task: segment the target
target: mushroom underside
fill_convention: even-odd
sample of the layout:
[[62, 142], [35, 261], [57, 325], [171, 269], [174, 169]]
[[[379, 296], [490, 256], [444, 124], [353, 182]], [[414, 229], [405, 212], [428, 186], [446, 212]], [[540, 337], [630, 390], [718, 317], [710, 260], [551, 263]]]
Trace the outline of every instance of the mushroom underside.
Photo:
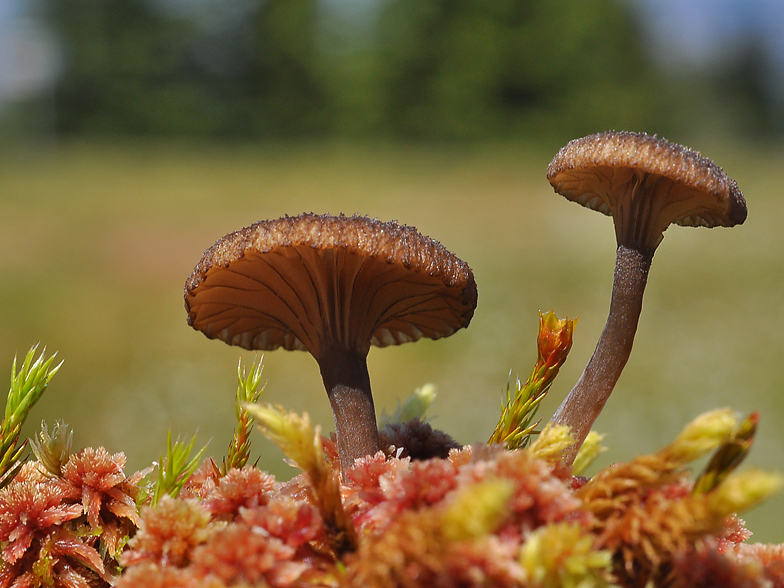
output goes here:
[[568, 169], [557, 174], [550, 180], [556, 191], [571, 200], [612, 217], [619, 202], [624, 201], [631, 190], [647, 196], [645, 206], [649, 208], [652, 217], [664, 219], [656, 228], [662, 231], [671, 223], [687, 226], [731, 226], [738, 223], [737, 214], [733, 214], [731, 202], [726, 196], [717, 193], [707, 198], [706, 187], [700, 184], [689, 185], [672, 178], [631, 168], [604, 166], [597, 166], [588, 168]]
[[191, 324], [208, 336], [248, 349], [307, 349], [317, 358], [325, 346], [335, 343], [366, 354], [370, 345], [384, 346], [413, 341], [423, 337], [435, 339], [451, 335], [464, 324], [467, 312], [462, 289], [446, 287], [439, 277], [413, 271], [404, 266], [338, 249], [319, 250], [308, 246], [291, 246], [264, 253], [249, 251], [225, 268], [217, 267], [207, 272], [195, 291], [185, 294]]

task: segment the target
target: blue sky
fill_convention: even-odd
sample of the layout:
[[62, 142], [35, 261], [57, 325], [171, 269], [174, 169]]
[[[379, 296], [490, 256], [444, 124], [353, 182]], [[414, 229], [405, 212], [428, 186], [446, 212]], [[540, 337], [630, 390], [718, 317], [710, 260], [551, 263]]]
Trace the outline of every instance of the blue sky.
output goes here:
[[649, 36], [649, 45], [653, 53], [661, 62], [673, 66], [710, 66], [719, 64], [744, 36], [750, 35], [761, 40], [768, 50], [770, 56], [784, 69], [784, 0], [633, 0], [644, 16], [643, 22]]

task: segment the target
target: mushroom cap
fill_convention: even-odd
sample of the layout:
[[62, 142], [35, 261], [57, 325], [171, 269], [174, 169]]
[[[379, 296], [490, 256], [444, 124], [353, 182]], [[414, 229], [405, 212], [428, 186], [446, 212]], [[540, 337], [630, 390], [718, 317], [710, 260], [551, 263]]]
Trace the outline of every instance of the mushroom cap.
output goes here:
[[412, 227], [358, 216], [302, 215], [261, 221], [225, 236], [207, 250], [185, 284], [185, 303], [189, 324], [210, 337], [251, 350], [294, 349], [308, 350], [318, 359], [323, 348], [336, 344], [367, 355], [370, 345], [383, 346], [405, 343], [424, 337], [435, 339], [448, 336], [470, 323], [477, 301], [477, 290], [471, 268], [436, 241], [422, 235]]
[[[618, 223], [635, 222], [646, 227], [637, 227], [636, 232], [645, 231], [648, 245], [657, 246], [665, 229], [672, 223], [685, 226], [728, 227], [743, 223], [747, 215], [746, 203], [738, 186], [722, 169], [699, 153], [677, 144], [643, 133], [609, 131], [588, 136], [571, 141], [559, 151], [548, 166], [547, 177], [555, 191], [572, 201], [615, 218], [617, 234], [630, 229], [618, 228]], [[629, 214], [629, 198], [648, 201], [635, 206], [646, 215], [647, 220], [640, 219], [638, 212]], [[619, 242], [625, 237], [619, 234]]]

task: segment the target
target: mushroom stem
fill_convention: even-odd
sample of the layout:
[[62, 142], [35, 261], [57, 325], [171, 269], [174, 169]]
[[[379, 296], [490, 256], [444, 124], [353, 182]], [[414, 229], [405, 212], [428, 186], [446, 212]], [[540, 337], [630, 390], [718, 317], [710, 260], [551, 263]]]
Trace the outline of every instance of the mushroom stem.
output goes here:
[[373, 400], [370, 385], [366, 356], [338, 345], [325, 347], [319, 355], [318, 361], [323, 381], [331, 404], [336, 432], [341, 471], [344, 478], [347, 471], [352, 468], [357, 458], [375, 454], [379, 449], [378, 434]]
[[642, 307], [643, 295], [653, 255], [619, 245], [617, 249], [612, 296], [608, 318], [595, 350], [578, 381], [552, 418], [552, 423], [568, 425], [576, 442], [564, 456], [564, 463], [572, 465], [577, 452], [609, 397], [630, 355]]

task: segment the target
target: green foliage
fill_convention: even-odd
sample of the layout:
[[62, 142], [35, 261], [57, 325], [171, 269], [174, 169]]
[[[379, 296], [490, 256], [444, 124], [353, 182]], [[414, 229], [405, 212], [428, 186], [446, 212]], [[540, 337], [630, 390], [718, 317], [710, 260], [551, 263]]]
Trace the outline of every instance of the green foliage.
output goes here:
[[538, 588], [599, 588], [609, 586], [612, 553], [607, 550], [596, 550], [593, 545], [593, 537], [582, 529], [579, 524], [571, 522], [549, 523], [530, 534], [520, 553], [520, 562], [526, 574], [526, 585]]
[[779, 71], [762, 37], [752, 37], [744, 40], [723, 70], [705, 76], [709, 79], [710, 89], [722, 111], [731, 114], [730, 122], [733, 126], [732, 131], [744, 137], [754, 137], [766, 140], [781, 138], [784, 133], [784, 97], [781, 92], [780, 81], [774, 82], [770, 73]]
[[26, 446], [26, 441], [20, 445], [18, 444], [22, 426], [27, 418], [31, 409], [42, 396], [54, 374], [61, 368], [62, 361], [53, 368], [52, 365], [56, 354], [45, 360], [45, 347], [38, 357], [34, 360], [38, 345], [35, 345], [29, 350], [17, 373], [17, 357], [14, 358], [11, 374], [11, 384], [5, 410], [4, 418], [0, 427], [0, 480], [9, 480], [12, 474], [21, 464], [19, 460]]
[[601, 453], [607, 450], [607, 447], [601, 444], [605, 436], [590, 430], [582, 445], [579, 449], [572, 465], [572, 471], [573, 475], [578, 476], [583, 475], [586, 470], [590, 467], [599, 455]]
[[241, 468], [248, 462], [250, 449], [250, 433], [253, 426], [254, 420], [243, 406], [247, 403], [256, 404], [264, 390], [261, 384], [261, 377], [263, 369], [262, 358], [253, 363], [247, 375], [240, 359], [238, 366], [238, 378], [239, 382], [235, 399], [235, 413], [238, 423], [236, 428], [226, 456], [223, 460], [221, 467], [221, 472], [224, 476], [231, 468]]
[[554, 463], [558, 463], [562, 461], [564, 452], [575, 444], [575, 440], [570, 432], [570, 428], [566, 425], [560, 425], [548, 423], [537, 437], [534, 442], [529, 445], [527, 449], [532, 455], [540, 459]]
[[540, 323], [537, 343], [538, 349], [538, 360], [524, 386], [517, 379], [515, 394], [511, 393], [511, 374], [506, 387], [506, 402], [497, 425], [488, 443], [502, 443], [509, 449], [524, 447], [529, 443], [530, 437], [539, 422], [533, 420], [542, 401], [566, 359], [571, 348], [576, 319], [558, 319], [553, 310], [546, 313], [540, 313]]
[[73, 433], [63, 421], [57, 421], [50, 435], [46, 422], [42, 422], [38, 437], [30, 440], [32, 452], [48, 472], [57, 477], [62, 477], [62, 467], [70, 458], [73, 437]]
[[390, 416], [383, 414], [380, 420], [380, 429], [390, 423], [404, 423], [412, 420], [416, 418], [423, 422], [427, 422], [426, 413], [435, 400], [437, 387], [433, 384], [425, 384], [415, 390], [403, 403], [398, 405], [394, 413]]
[[685, 464], [700, 458], [731, 440], [735, 435], [738, 428], [738, 419], [733, 411], [725, 408], [711, 411], [701, 414], [687, 425], [676, 438], [674, 442], [661, 451], [666, 460], [674, 464]]
[[182, 77], [182, 70], [195, 30], [192, 23], [164, 18], [146, 2], [135, 0], [48, 0], [48, 16], [65, 44], [68, 57], [68, 68], [56, 93], [57, 131], [71, 132], [140, 134], [145, 133], [196, 132], [199, 127], [210, 128], [209, 104], [201, 92]]
[[750, 450], [754, 440], [759, 419], [759, 412], [754, 412], [740, 423], [731, 438], [721, 445], [714, 454], [705, 469], [695, 482], [693, 492], [698, 493], [707, 493], [715, 488], [744, 461]]
[[780, 473], [764, 471], [756, 468], [751, 468], [726, 477], [711, 491], [706, 494], [695, 494], [696, 497], [705, 496], [705, 501], [712, 512], [724, 517], [737, 513], [741, 513], [753, 508], [776, 494], [780, 493], [784, 482], [784, 477]]
[[259, 430], [269, 439], [274, 442], [294, 465], [314, 478], [327, 477], [329, 468], [324, 458], [321, 442], [320, 427], [313, 427], [307, 413], [300, 414], [285, 411], [281, 406], [247, 404], [245, 408], [258, 422]]
[[517, 377], [514, 395], [511, 391], [511, 372], [505, 390], [506, 401], [501, 418], [494, 432], [489, 441], [491, 443], [505, 443], [509, 448], [524, 447], [529, 443], [531, 435], [540, 421], [533, 421], [541, 402], [545, 396], [546, 390], [542, 390], [541, 382], [529, 379], [524, 386]]
[[[445, 539], [452, 541], [464, 541], [478, 538], [492, 533], [498, 528], [510, 509], [509, 502], [514, 495], [514, 484], [509, 480], [501, 478], [495, 479], [491, 478], [459, 490], [441, 516], [441, 531]], [[470, 512], [472, 516], [465, 516]]]
[[240, 136], [253, 135], [308, 134], [325, 126], [323, 85], [318, 78], [315, 48], [316, 0], [270, 0], [262, 2], [225, 1], [220, 8], [229, 15], [223, 18], [209, 13], [209, 7], [195, 8], [178, 14], [143, 0], [47, 0], [49, 20], [65, 42], [69, 65], [56, 92], [57, 130], [68, 133]]
[[167, 438], [167, 450], [166, 457], [161, 456], [158, 468], [158, 477], [154, 485], [152, 501], [152, 506], [156, 506], [163, 495], [168, 495], [175, 498], [198, 466], [201, 458], [206, 449], [206, 444], [194, 457], [190, 458], [196, 439], [195, 435], [187, 445], [178, 438], [173, 444], [170, 429]]
[[316, 44], [317, 21], [319, 6], [318, 0], [265, 0], [251, 16], [248, 24], [250, 29], [249, 44], [246, 48], [248, 64], [243, 81], [243, 109], [247, 119], [238, 122], [238, 130], [249, 121], [257, 133], [268, 135], [303, 135], [326, 130], [330, 123], [327, 112], [328, 100], [319, 62]]

